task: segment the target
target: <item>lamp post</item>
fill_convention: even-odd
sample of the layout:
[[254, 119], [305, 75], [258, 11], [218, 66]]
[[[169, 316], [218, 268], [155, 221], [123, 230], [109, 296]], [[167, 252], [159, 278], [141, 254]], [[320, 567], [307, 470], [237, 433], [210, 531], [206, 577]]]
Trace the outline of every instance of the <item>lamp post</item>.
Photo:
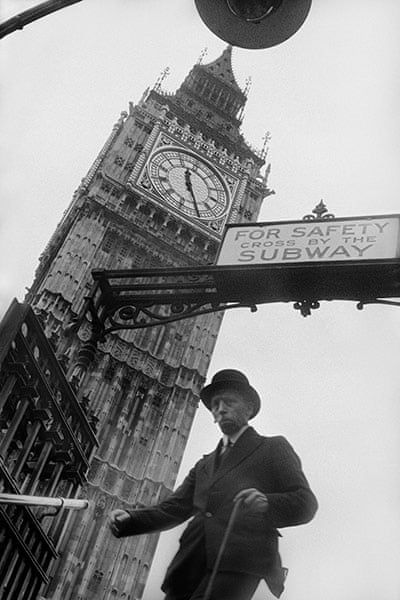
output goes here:
[[81, 1], [82, 0], [49, 0], [20, 13], [0, 24], [0, 39], [11, 33], [19, 29], [23, 29], [24, 26], [36, 20], [63, 8]]
[[[307, 16], [311, 6], [311, 0], [194, 0], [201, 18], [209, 29], [218, 37], [235, 46], [257, 49], [270, 47], [278, 44], [289, 38], [301, 27]], [[5, 36], [44, 16], [81, 1], [82, 0], [48, 0], [12, 17], [0, 24], [0, 39]]]

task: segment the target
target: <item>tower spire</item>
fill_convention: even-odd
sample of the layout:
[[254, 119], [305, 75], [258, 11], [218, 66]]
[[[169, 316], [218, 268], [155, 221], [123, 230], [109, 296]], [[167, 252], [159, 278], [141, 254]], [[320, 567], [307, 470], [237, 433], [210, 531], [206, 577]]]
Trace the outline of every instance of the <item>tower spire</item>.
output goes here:
[[236, 80], [233, 73], [232, 62], [232, 52], [233, 48], [232, 45], [228, 44], [220, 56], [210, 63], [203, 65], [206, 70], [211, 73], [217, 78], [236, 89], [239, 93], [243, 94], [243, 92]]

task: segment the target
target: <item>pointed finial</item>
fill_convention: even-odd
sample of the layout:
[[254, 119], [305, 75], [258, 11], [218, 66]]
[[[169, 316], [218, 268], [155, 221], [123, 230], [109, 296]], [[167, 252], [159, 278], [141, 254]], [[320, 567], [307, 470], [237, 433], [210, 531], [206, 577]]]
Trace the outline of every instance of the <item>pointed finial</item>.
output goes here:
[[208, 49], [206, 46], [202, 51], [200, 55], [197, 63], [198, 65], [202, 64], [203, 60], [207, 54], [208, 53]]
[[154, 86], [154, 91], [158, 91], [161, 89], [161, 85], [164, 80], [166, 79], [170, 72], [170, 70], [168, 66], [160, 73], [160, 74]]
[[316, 216], [317, 218], [321, 218], [328, 210], [324, 202], [323, 203], [323, 199], [321, 199], [321, 201], [315, 207], [312, 211]]
[[143, 93], [139, 101], [139, 105], [144, 104], [146, 102], [149, 92], [150, 87], [147, 87], [145, 91]]
[[263, 179], [263, 183], [266, 185], [268, 181], [269, 176], [271, 171], [271, 163], [269, 163], [266, 168], [265, 171]]
[[244, 93], [247, 99], [252, 83], [252, 79], [251, 76], [248, 76], [245, 83], [245, 88]]
[[309, 214], [304, 216], [302, 219], [307, 221], [319, 219], [331, 219], [336, 218], [334, 214], [328, 212], [328, 209], [322, 199], [321, 200], [315, 207], [312, 211], [313, 214]]
[[267, 131], [262, 139], [264, 143], [261, 151], [261, 158], [264, 159], [265, 159], [268, 153], [268, 149], [267, 145], [268, 143], [271, 139], [272, 138], [271, 133], [270, 131]]

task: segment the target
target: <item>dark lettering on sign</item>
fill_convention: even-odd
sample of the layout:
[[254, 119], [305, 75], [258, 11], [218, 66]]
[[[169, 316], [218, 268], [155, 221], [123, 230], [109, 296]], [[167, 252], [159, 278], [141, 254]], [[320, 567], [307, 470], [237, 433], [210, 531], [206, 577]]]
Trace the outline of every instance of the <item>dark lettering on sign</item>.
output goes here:
[[326, 246], [326, 247], [322, 248], [318, 246], [312, 249], [308, 247], [305, 248], [306, 255], [311, 259], [319, 259], [324, 258], [327, 253], [328, 253], [330, 248]]
[[249, 250], [245, 250], [240, 253], [239, 258], [238, 257], [239, 262], [249, 262], [254, 260], [255, 256], [253, 251]]
[[[244, 228], [233, 228], [228, 231], [221, 250], [219, 264], [252, 263], [284, 263], [330, 261], [369, 260], [384, 258], [395, 258], [399, 253], [400, 224], [398, 215], [388, 217], [364, 218], [349, 220], [342, 222], [335, 220], [325, 222], [261, 224], [257, 226], [248, 225]], [[208, 202], [215, 202], [215, 194], [208, 198]]]

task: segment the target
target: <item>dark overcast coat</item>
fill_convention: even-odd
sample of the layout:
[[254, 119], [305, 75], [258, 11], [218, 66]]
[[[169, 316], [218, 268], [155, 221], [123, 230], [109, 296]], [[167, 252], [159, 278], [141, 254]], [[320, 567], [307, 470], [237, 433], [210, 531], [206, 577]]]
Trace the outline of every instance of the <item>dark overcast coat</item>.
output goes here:
[[156, 506], [130, 511], [131, 519], [120, 528], [120, 536], [135, 535], [168, 529], [192, 517], [180, 540], [180, 549], [170, 564], [167, 574], [167, 589], [174, 580], [179, 580], [179, 572], [189, 567], [191, 560], [196, 560], [199, 542], [205, 546], [205, 553], [208, 568], [213, 567], [233, 506], [232, 500], [239, 491], [248, 488], [255, 488], [267, 495], [269, 506], [267, 514], [239, 511], [220, 565], [220, 570], [235, 571], [249, 573], [265, 578], [272, 592], [278, 597], [283, 590], [284, 573], [278, 552], [278, 528], [302, 524], [311, 520], [317, 509], [317, 502], [302, 471], [300, 460], [284, 437], [262, 437], [250, 426], [241, 436], [219, 467], [215, 469], [217, 450], [199, 460], [182, 483], [171, 496]]

